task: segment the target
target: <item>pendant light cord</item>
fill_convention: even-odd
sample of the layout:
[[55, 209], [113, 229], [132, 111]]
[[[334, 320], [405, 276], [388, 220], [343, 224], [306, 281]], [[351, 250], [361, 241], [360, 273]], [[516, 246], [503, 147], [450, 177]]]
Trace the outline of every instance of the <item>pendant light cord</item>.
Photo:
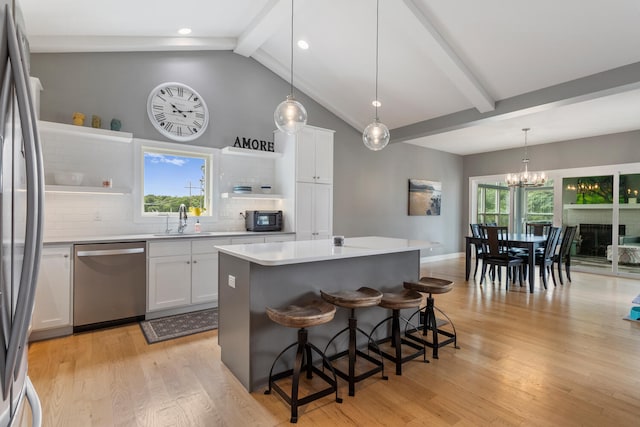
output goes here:
[[379, 102], [378, 97], [378, 65], [379, 59], [378, 61], [379, 51], [379, 0], [377, 0], [376, 5], [376, 55], [375, 78], [375, 120], [379, 122], [378, 111], [378, 106]]
[[293, 79], [294, 47], [294, 0], [291, 0], [291, 39], [290, 66], [291, 64], [290, 71], [290, 92], [292, 98], [294, 91]]

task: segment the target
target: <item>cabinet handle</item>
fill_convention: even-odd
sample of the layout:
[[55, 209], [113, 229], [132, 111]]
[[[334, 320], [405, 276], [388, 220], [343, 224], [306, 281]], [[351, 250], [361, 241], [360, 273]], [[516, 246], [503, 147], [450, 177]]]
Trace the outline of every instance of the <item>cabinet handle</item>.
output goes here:
[[193, 264], [197, 263], [197, 260], [195, 260], [194, 259]]
[[63, 257], [65, 258], [69, 258], [69, 255], [68, 254], [64, 254]]
[[190, 261], [185, 262], [188, 264], [190, 264]]

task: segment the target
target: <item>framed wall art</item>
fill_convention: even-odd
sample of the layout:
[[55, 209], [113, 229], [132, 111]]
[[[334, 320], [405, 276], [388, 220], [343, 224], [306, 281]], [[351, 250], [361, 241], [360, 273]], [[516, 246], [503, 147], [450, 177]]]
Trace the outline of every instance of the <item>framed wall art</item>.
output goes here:
[[408, 179], [408, 216], [433, 216], [440, 215], [441, 207], [441, 194], [442, 186], [441, 182], [418, 179]]

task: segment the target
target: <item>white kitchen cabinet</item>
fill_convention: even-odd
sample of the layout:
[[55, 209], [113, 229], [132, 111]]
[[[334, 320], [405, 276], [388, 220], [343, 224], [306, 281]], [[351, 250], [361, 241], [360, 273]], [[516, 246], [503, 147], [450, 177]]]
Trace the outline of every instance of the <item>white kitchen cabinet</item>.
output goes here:
[[[161, 242], [149, 244], [148, 275], [148, 311], [152, 311], [171, 308], [178, 307], [190, 304], [191, 300], [191, 258], [189, 242]], [[163, 251], [175, 248], [175, 255], [151, 257], [151, 253], [154, 246], [162, 246]], [[187, 245], [186, 252], [183, 246], [186, 243]]]
[[149, 242], [148, 279], [148, 311], [152, 311], [210, 303], [217, 303], [218, 295], [218, 252], [214, 246], [228, 244], [232, 241], [226, 238], [215, 238], [209, 239], [200, 238], [175, 241]]
[[71, 311], [72, 277], [71, 272], [72, 246], [57, 246], [55, 247], [43, 247], [35, 297], [35, 304], [32, 319], [32, 331], [37, 331], [68, 326], [72, 327]]
[[301, 182], [332, 184], [333, 180], [333, 131], [306, 126], [297, 133], [294, 137], [296, 141], [296, 181]]
[[231, 243], [231, 239], [225, 238], [217, 238], [215, 239], [198, 239], [192, 241], [191, 254], [192, 263], [191, 276], [191, 303], [194, 304], [208, 303], [212, 302], [217, 305], [218, 297], [218, 250], [214, 248], [217, 245], [226, 245]]
[[328, 184], [316, 184], [299, 182], [296, 186], [296, 240], [303, 240], [328, 239], [332, 234], [332, 216], [333, 208], [332, 204], [333, 196], [333, 186]]

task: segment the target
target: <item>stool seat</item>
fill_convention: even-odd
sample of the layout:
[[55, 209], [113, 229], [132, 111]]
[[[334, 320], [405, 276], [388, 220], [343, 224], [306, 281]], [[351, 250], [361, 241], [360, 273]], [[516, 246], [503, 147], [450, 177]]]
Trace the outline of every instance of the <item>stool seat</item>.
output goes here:
[[420, 306], [422, 302], [422, 295], [417, 291], [409, 289], [403, 289], [402, 291], [396, 292], [383, 293], [379, 306], [385, 308], [395, 310], [410, 308], [416, 308]]
[[441, 294], [449, 292], [453, 289], [453, 282], [448, 280], [435, 278], [431, 277], [422, 277], [418, 282], [410, 281], [404, 282], [404, 288], [409, 289], [424, 293], [435, 294]]
[[330, 322], [334, 317], [336, 310], [335, 306], [319, 299], [315, 299], [303, 306], [291, 305], [281, 309], [266, 307], [266, 312], [269, 318], [276, 323], [286, 327], [297, 328], [305, 328]]
[[326, 292], [321, 290], [320, 292], [323, 299], [331, 304], [347, 308], [357, 308], [375, 306], [379, 304], [383, 296], [382, 292], [368, 287], [361, 287], [356, 290], [345, 290]]

